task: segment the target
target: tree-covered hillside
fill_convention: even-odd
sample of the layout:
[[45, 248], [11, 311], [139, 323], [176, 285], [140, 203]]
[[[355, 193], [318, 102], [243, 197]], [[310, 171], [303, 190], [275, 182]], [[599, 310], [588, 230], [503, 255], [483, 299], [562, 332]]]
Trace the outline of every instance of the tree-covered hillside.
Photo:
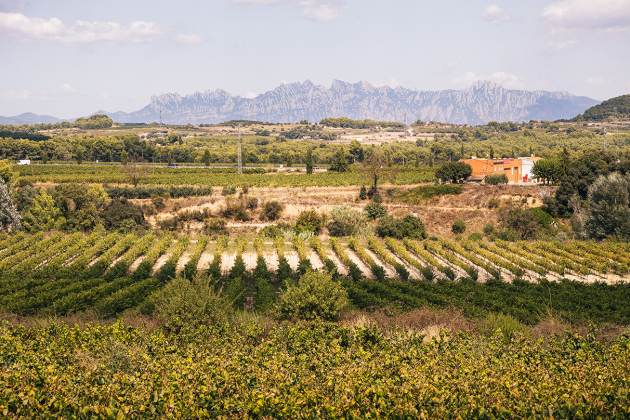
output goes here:
[[586, 121], [590, 120], [597, 121], [602, 121], [615, 118], [615, 106], [617, 109], [617, 119], [622, 120], [630, 118], [630, 94], [613, 98], [603, 102], [586, 110], [583, 115], [581, 114], [573, 118], [572, 121]]

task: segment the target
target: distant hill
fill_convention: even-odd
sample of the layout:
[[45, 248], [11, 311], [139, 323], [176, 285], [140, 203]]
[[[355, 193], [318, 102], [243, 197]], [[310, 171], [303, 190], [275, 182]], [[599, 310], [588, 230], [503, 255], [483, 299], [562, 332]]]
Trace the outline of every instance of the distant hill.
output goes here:
[[46, 124], [51, 123], [53, 124], [58, 122], [67, 121], [74, 121], [74, 119], [60, 119], [52, 116], [44, 115], [38, 115], [31, 113], [24, 113], [17, 116], [10, 117], [6, 117], [0, 116], [0, 124], [4, 125], [8, 125], [10, 124], [15, 125], [44, 123]]
[[401, 87], [392, 88], [388, 86], [376, 87], [366, 82], [352, 84], [336, 80], [329, 89], [311, 82], [284, 84], [271, 91], [250, 99], [232, 95], [221, 89], [196, 93], [182, 97], [176, 92], [151, 97], [151, 103], [141, 110], [131, 113], [98, 111], [106, 114], [116, 122], [158, 122], [160, 117], [159, 110], [163, 110], [162, 118], [165, 123], [177, 124], [196, 123], [217, 123], [230, 120], [253, 120], [271, 122], [294, 122], [306, 119], [314, 123], [330, 117], [347, 117], [353, 119], [366, 119], [403, 122], [406, 114], [408, 124], [417, 120], [476, 125], [486, 124], [490, 121], [504, 122], [509, 121], [518, 122], [531, 120], [554, 120], [570, 118], [599, 103], [599, 101], [565, 92], [511, 90], [491, 81], [478, 81], [468, 88], [461, 90], [423, 91], [412, 90]]
[[625, 120], [630, 119], [630, 94], [628, 95], [624, 95], [607, 100], [586, 110], [583, 115], [579, 115], [573, 118], [572, 121], [582, 121], [586, 120], [601, 121], [608, 119], [608, 117], [615, 117], [615, 106], [617, 109], [617, 118], [620, 120]]

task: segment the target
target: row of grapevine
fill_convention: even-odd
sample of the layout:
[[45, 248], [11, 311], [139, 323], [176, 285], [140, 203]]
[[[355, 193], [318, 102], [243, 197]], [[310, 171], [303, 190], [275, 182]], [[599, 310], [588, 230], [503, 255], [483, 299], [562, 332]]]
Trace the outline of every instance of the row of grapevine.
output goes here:
[[350, 237], [348, 240], [348, 247], [351, 249], [367, 264], [375, 278], [380, 281], [385, 278], [385, 271], [383, 267], [376, 264], [372, 257], [367, 254], [356, 238]]
[[191, 279], [195, 276], [199, 260], [207, 245], [210, 239], [208, 236], [204, 235], [198, 239], [195, 250], [190, 259], [184, 267], [183, 273], [186, 278]]
[[372, 237], [368, 239], [368, 245], [369, 249], [380, 257], [383, 261], [391, 266], [395, 269], [399, 276], [401, 280], [405, 281], [409, 280], [410, 273], [405, 266], [394, 259], [382, 246], [375, 238]]
[[444, 248], [449, 250], [460, 255], [471, 263], [483, 269], [494, 278], [499, 279], [501, 278], [501, 271], [482, 260], [474, 254], [464, 249], [458, 244], [442, 240], [441, 239], [440, 243]]
[[[403, 239], [403, 243], [405, 247], [418, 256], [421, 260], [425, 261], [429, 264], [437, 269], [451, 279], [454, 279], [455, 275], [454, 271], [449, 267], [445, 266], [437, 261], [434, 256], [429, 253], [423, 246], [416, 242], [407, 238]], [[434, 273], [423, 271], [423, 275], [425, 279], [430, 280], [426, 277], [430, 276], [432, 281], [434, 277]]]
[[541, 276], [545, 276], [547, 271], [543, 268], [524, 259], [519, 257], [505, 249], [500, 248], [494, 245], [480, 241], [478, 242], [478, 246], [505, 259], [509, 261], [513, 264], [524, 269], [535, 273]]
[[345, 250], [339, 243], [337, 238], [332, 237], [330, 240], [330, 244], [333, 250], [341, 261], [342, 263], [346, 265], [349, 274], [354, 281], [357, 281], [363, 277], [363, 274], [361, 270], [348, 256]]
[[[441, 245], [434, 243], [429, 242], [425, 242], [424, 245], [426, 250], [441, 258], [449, 263], [453, 266], [461, 269], [471, 278], [477, 280], [478, 278], [478, 270], [470, 266], [454, 253], [449, 250], [445, 250]], [[454, 271], [450, 271], [446, 273], [447, 277], [453, 280], [455, 275]], [[451, 266], [446, 268], [451, 269]]]
[[34, 270], [47, 261], [73, 244], [78, 240], [82, 239], [83, 235], [79, 232], [64, 238], [61, 234], [57, 234], [56, 243], [50, 245], [39, 252], [35, 250], [29, 257], [21, 261], [6, 273], [7, 276], [12, 276], [21, 277]]
[[493, 264], [494, 266], [506, 269], [518, 278], [522, 277], [526, 273], [523, 269], [500, 257], [495, 254], [489, 252], [484, 249], [476, 242], [472, 242], [464, 241], [461, 246], [468, 251], [478, 255]]
[[0, 261], [0, 273], [4, 273], [9, 269], [28, 258], [29, 256], [46, 249], [53, 243], [59, 239], [60, 234], [56, 234], [49, 238], [45, 239], [42, 233], [40, 232], [31, 237], [22, 244], [18, 244], [8, 249], [9, 253]]
[[338, 270], [334, 263], [328, 256], [322, 242], [320, 238], [316, 236], [312, 236], [309, 240], [310, 247], [314, 250], [321, 259], [324, 265], [325, 270], [330, 273], [336, 273]]

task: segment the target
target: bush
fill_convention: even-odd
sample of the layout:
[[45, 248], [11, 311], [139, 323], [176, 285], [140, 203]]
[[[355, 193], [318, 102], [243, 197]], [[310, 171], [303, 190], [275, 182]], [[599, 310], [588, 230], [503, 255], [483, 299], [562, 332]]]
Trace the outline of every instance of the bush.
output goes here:
[[542, 227], [546, 229], [551, 228], [552, 224], [556, 223], [556, 219], [551, 215], [545, 211], [542, 207], [536, 207], [530, 209], [537, 223]]
[[229, 302], [215, 290], [214, 284], [208, 279], [198, 275], [192, 280], [179, 276], [167, 283], [165, 287], [158, 291], [150, 298], [155, 308], [154, 316], [164, 322], [169, 329], [179, 329], [185, 326], [210, 325], [226, 322], [232, 312]]
[[468, 240], [473, 241], [479, 241], [483, 240], [483, 236], [482, 234], [478, 232], [474, 232], [469, 235]]
[[403, 218], [399, 219], [390, 215], [381, 218], [376, 228], [377, 235], [381, 237], [392, 237], [398, 239], [408, 238], [421, 240], [427, 238], [425, 227], [420, 219], [412, 215], [407, 215]]
[[298, 285], [289, 285], [285, 291], [280, 295], [277, 307], [278, 317], [282, 319], [298, 318], [308, 320], [322, 319], [332, 321], [337, 321], [341, 310], [348, 306], [349, 302], [347, 293], [340, 283], [333, 281], [332, 276], [326, 273], [321, 273], [310, 271], [300, 278]]
[[308, 210], [300, 212], [296, 221], [295, 228], [296, 233], [307, 232], [319, 233], [323, 225], [323, 218], [317, 211], [313, 210]]
[[491, 185], [506, 184], [508, 183], [508, 179], [506, 175], [504, 174], [491, 174], [486, 176], [486, 180], [485, 181], [487, 185]]
[[213, 238], [223, 235], [228, 235], [227, 226], [227, 222], [223, 219], [209, 219], [204, 222], [203, 232], [207, 235]]
[[245, 206], [242, 202], [232, 202], [228, 201], [225, 206], [225, 207], [220, 210], [220, 214], [223, 218], [236, 220], [243, 221], [250, 221], [251, 217]]
[[488, 202], [488, 208], [492, 209], [494, 208], [498, 208], [500, 205], [500, 200], [497, 198], [491, 198]]
[[370, 219], [374, 220], [386, 215], [387, 215], [388, 211], [382, 204], [372, 202], [367, 204], [364, 210], [365, 215]]
[[608, 177], [601, 175], [595, 181], [588, 189], [588, 201], [591, 218], [586, 221], [586, 230], [590, 237], [597, 239], [611, 238], [616, 240], [617, 238], [627, 241], [630, 239], [630, 194], [629, 196], [630, 184], [628, 178], [618, 173], [612, 173]]
[[362, 186], [360, 190], [359, 197], [360, 200], [366, 200], [367, 198], [367, 190], [365, 186]]
[[523, 239], [530, 239], [537, 235], [540, 228], [535, 217], [531, 209], [515, 208], [509, 210], [505, 209], [501, 212], [500, 216], [503, 227], [514, 231]]
[[[111, 200], [100, 213], [100, 216], [106, 229], [117, 229], [126, 221], [132, 221], [138, 226], [147, 225], [141, 206], [136, 205], [124, 198]], [[126, 224], [127, 228], [130, 224]]]
[[512, 341], [512, 340], [518, 333], [523, 331], [523, 328], [517, 319], [509, 315], [500, 314], [496, 315], [491, 313], [487, 315], [485, 320], [481, 327], [482, 333], [489, 337], [500, 331], [503, 337], [503, 342], [508, 343]]
[[373, 235], [373, 230], [364, 213], [353, 209], [349, 205], [334, 206], [330, 213], [331, 220], [328, 224], [329, 235], [334, 237], [353, 236], [363, 237]]
[[452, 232], [456, 234], [460, 234], [464, 232], [466, 229], [466, 225], [464, 221], [460, 219], [457, 219], [452, 225]]
[[236, 194], [236, 188], [235, 186], [227, 185], [222, 188], [222, 193], [221, 191], [222, 196], [225, 196], [232, 195]]
[[505, 229], [496, 233], [496, 238], [505, 241], [512, 242], [516, 242], [520, 240], [521, 236], [515, 231], [511, 229]]
[[264, 203], [262, 210], [262, 214], [265, 219], [273, 221], [278, 219], [285, 207], [279, 202], [274, 200], [270, 201]]
[[483, 231], [486, 236], [488, 236], [494, 232], [495, 228], [493, 221], [484, 226]]

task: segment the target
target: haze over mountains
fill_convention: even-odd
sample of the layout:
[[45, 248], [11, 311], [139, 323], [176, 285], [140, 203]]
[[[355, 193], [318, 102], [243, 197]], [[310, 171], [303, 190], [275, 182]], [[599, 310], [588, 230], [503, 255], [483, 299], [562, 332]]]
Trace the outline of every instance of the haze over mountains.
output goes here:
[[169, 124], [217, 123], [229, 120], [240, 119], [270, 122], [295, 122], [306, 119], [314, 123], [328, 117], [342, 117], [403, 122], [406, 114], [408, 124], [416, 120], [475, 125], [486, 124], [490, 121], [520, 121], [569, 119], [600, 103], [600, 101], [566, 92], [512, 90], [490, 81], [478, 81], [468, 88], [461, 90], [422, 91], [412, 90], [401, 87], [392, 88], [388, 86], [376, 87], [366, 82], [361, 82], [353, 84], [335, 80], [330, 89], [307, 80], [302, 83], [283, 84], [275, 89], [253, 98], [234, 96], [221, 89], [196, 93], [184, 96], [174, 93], [152, 96], [150, 104], [138, 111], [129, 113], [97, 111], [109, 115], [114, 121], [123, 123], [142, 122], [147, 123], [159, 121], [161, 108], [163, 122]]

